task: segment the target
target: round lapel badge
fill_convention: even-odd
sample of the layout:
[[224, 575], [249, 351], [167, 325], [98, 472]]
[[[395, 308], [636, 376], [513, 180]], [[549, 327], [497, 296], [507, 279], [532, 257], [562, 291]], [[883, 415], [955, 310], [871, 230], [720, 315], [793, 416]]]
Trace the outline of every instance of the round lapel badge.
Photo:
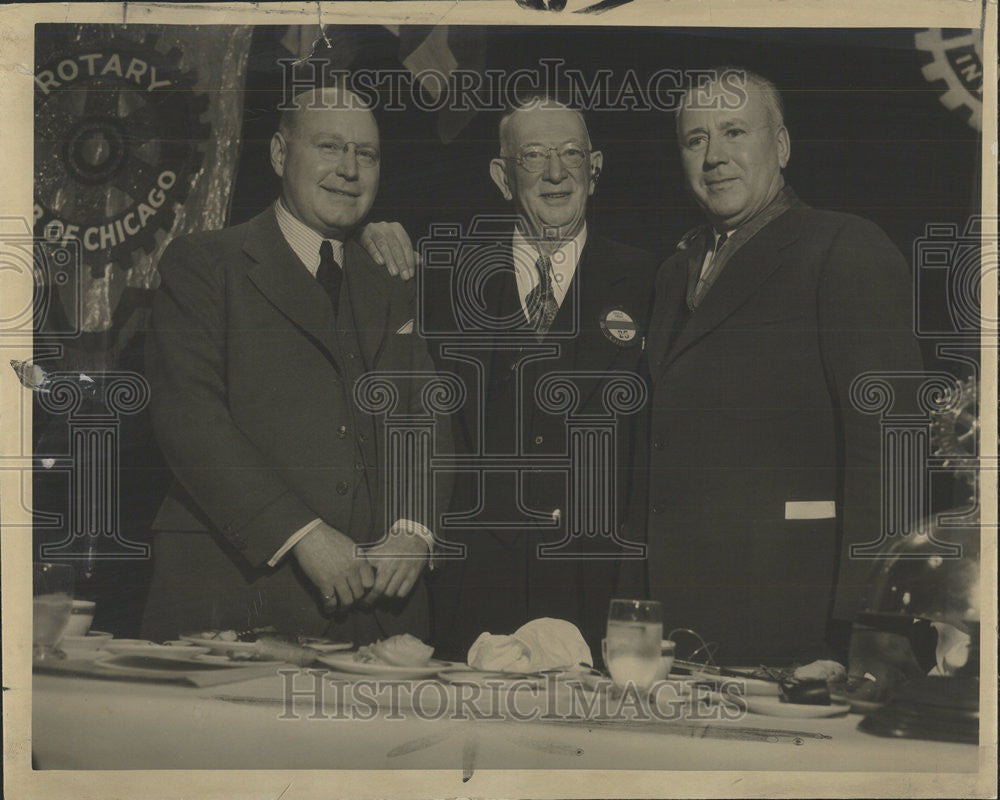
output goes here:
[[614, 307], [602, 313], [599, 323], [603, 333], [611, 342], [620, 347], [628, 347], [638, 342], [638, 326], [629, 314], [619, 307]]

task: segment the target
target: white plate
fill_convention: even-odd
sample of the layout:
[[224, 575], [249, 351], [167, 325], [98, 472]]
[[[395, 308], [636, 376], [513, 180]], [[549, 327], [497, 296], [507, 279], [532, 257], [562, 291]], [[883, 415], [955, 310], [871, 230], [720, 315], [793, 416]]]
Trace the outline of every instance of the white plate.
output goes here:
[[334, 653], [320, 656], [317, 660], [321, 663], [341, 671], [361, 675], [379, 676], [401, 678], [433, 677], [443, 670], [453, 667], [455, 663], [435, 659], [431, 659], [426, 666], [400, 666], [378, 663], [372, 663], [354, 660], [354, 653]]
[[245, 664], [230, 661], [215, 663], [200, 662], [198, 654], [185, 654], [178, 653], [173, 657], [128, 653], [109, 656], [96, 662], [101, 670], [110, 670], [118, 672], [138, 674], [147, 674], [151, 677], [172, 678], [193, 671], [211, 671], [245, 666]]
[[689, 677], [698, 681], [715, 684], [731, 684], [743, 685], [745, 696], [780, 697], [780, 687], [778, 683], [750, 677], [745, 678], [741, 677], [723, 676], [707, 672], [705, 673], [693, 673], [689, 676], [677, 676], [685, 678]]
[[152, 644], [143, 645], [138, 643], [118, 644], [112, 641], [103, 647], [104, 651], [115, 655], [148, 657], [173, 661], [190, 661], [195, 657], [211, 651], [207, 648], [192, 645], [186, 646], [172, 646]]
[[547, 688], [547, 681], [544, 677], [527, 676], [499, 671], [489, 671], [460, 666], [456, 668], [443, 670], [436, 675], [441, 679], [451, 684], [470, 684], [489, 689], [507, 690], [516, 689]]
[[71, 649], [75, 651], [80, 650], [96, 650], [113, 641], [113, 636], [109, 633], [92, 632], [82, 636], [64, 635], [60, 641], [59, 645], [59, 649], [66, 651]]
[[752, 695], [745, 697], [739, 697], [731, 695], [712, 694], [722, 702], [744, 708], [751, 713], [777, 717], [796, 718], [822, 718], [846, 715], [850, 710], [850, 703], [835, 700], [829, 705], [802, 704], [782, 702], [779, 697]]
[[[224, 654], [231, 653], [238, 655], [255, 656], [252, 661], [260, 661], [275, 660], [270, 657], [266, 657], [259, 653], [256, 642], [225, 641], [216, 639], [207, 639], [195, 636], [181, 635], [180, 640], [207, 649], [215, 653], [220, 653]], [[234, 660], [238, 663], [245, 664], [252, 659]]]
[[339, 652], [352, 649], [354, 645], [350, 642], [332, 642], [326, 639], [322, 639], [305, 637], [298, 643], [302, 646], [305, 646], [324, 654]]

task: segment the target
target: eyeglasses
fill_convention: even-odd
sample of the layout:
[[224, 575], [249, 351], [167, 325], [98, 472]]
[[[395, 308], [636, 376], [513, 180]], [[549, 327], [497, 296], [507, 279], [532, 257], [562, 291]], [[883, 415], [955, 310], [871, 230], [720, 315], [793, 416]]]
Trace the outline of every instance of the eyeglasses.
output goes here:
[[355, 157], [359, 167], [366, 168], [372, 168], [378, 165], [380, 160], [380, 154], [378, 150], [366, 146], [360, 147], [354, 142], [324, 142], [318, 146], [322, 151], [338, 160], [346, 154], [350, 145], [354, 145], [355, 149]]
[[581, 166], [591, 151], [576, 143], [570, 143], [557, 147], [549, 147], [533, 146], [522, 150], [518, 156], [511, 158], [527, 171], [532, 173], [541, 172], [547, 167], [551, 153], [555, 152], [563, 166], [568, 169], [575, 169]]

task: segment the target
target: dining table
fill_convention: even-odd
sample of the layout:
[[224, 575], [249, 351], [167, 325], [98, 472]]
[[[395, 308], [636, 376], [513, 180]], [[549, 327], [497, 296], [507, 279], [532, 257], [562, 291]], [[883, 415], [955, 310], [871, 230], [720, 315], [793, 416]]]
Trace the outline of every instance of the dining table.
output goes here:
[[850, 771], [854, 773], [974, 773], [979, 767], [979, 749], [976, 745], [875, 736], [859, 730], [860, 714], [795, 718], [749, 713], [706, 696], [695, 698], [675, 690], [654, 716], [592, 685], [549, 678], [484, 684], [453, 682], [434, 676], [396, 680], [273, 662], [211, 685], [88, 677], [66, 672], [35, 671], [32, 684], [31, 739], [33, 765], [40, 770], [448, 770], [467, 780], [479, 770], [519, 770]]

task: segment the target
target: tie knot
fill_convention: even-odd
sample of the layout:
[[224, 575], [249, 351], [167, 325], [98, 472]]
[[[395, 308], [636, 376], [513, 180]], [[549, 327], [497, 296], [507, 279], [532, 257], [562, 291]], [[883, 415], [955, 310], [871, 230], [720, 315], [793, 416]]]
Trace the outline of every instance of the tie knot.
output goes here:
[[328, 240], [324, 240], [321, 245], [320, 250], [320, 264], [322, 265], [331, 266], [336, 263], [332, 243]]
[[720, 250], [725, 243], [729, 237], [729, 233], [722, 233], [717, 238], [712, 252], [716, 253]]

